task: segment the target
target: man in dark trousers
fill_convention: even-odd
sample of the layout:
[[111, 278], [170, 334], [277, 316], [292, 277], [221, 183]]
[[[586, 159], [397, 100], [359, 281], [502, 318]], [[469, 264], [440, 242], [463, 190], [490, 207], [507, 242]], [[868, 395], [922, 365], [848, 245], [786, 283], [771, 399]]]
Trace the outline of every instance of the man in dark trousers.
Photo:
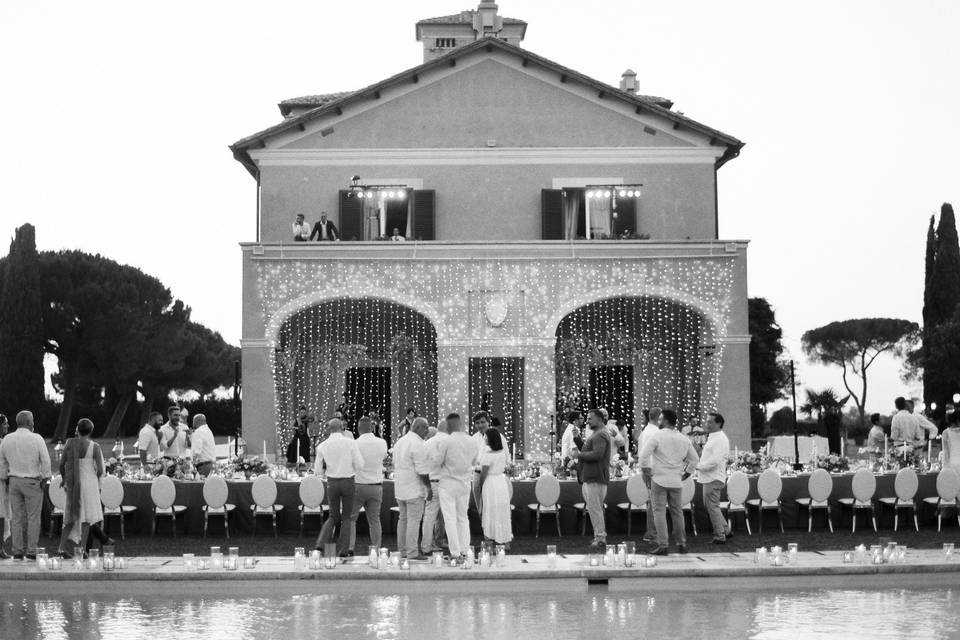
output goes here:
[[601, 550], [606, 544], [606, 536], [604, 506], [609, 481], [610, 467], [610, 453], [613, 447], [612, 440], [608, 431], [605, 427], [603, 415], [599, 409], [591, 409], [588, 414], [588, 423], [589, 431], [579, 452], [574, 448], [573, 457], [578, 461], [578, 478], [582, 485], [582, 492], [594, 535], [590, 546], [591, 550]]
[[327, 219], [327, 213], [322, 210], [320, 220], [314, 226], [310, 236], [309, 240], [313, 241], [315, 237], [317, 241], [340, 241], [339, 232], [335, 224], [331, 221]]

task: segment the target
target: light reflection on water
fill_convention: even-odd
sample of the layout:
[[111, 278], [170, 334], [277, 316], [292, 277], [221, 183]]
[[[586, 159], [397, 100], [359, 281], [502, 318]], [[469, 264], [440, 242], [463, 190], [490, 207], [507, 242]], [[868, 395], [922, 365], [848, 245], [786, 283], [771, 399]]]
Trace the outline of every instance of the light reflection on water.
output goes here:
[[[0, 595], [0, 638], [58, 640], [136, 637], [147, 638], [168, 637], [186, 640], [261, 638], [296, 640], [334, 635], [338, 640], [424, 638], [534, 640], [540, 638], [672, 637], [751, 638], [953, 638], [960, 634], [960, 611], [956, 611], [953, 588], [890, 589], [824, 589], [771, 592], [759, 590], [718, 590], [715, 585], [708, 591], [608, 592], [604, 590], [539, 591], [535, 588], [508, 588], [502, 592], [438, 585], [436, 594], [422, 588], [407, 594], [368, 593], [370, 586], [332, 593], [259, 596], [209, 594], [181, 596], [138, 590], [135, 595], [21, 596]], [[263, 591], [273, 591], [270, 583], [263, 583]]]

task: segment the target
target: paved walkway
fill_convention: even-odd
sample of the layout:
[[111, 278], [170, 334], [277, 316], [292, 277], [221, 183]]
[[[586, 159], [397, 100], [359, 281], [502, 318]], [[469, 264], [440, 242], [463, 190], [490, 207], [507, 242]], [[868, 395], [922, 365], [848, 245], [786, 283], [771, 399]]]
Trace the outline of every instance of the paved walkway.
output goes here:
[[[904, 574], [925, 575], [927, 581], [960, 585], [960, 556], [948, 561], [940, 550], [909, 550], [903, 563], [878, 565], [843, 563], [843, 551], [800, 553], [797, 564], [792, 566], [757, 566], [753, 554], [728, 553], [676, 555], [658, 558], [656, 567], [590, 567], [587, 555], [558, 556], [551, 567], [545, 555], [508, 556], [504, 567], [475, 567], [467, 570], [457, 567], [435, 567], [428, 563], [412, 563], [410, 570], [371, 568], [364, 556], [340, 561], [335, 569], [295, 570], [292, 557], [257, 557], [255, 567], [236, 571], [186, 570], [184, 559], [177, 557], [141, 557], [128, 559], [127, 569], [110, 572], [76, 569], [72, 561], [65, 561], [59, 571], [41, 570], [35, 562], [3, 561], [0, 565], [0, 591], [17, 589], [25, 581], [61, 582], [66, 581], [167, 581], [171, 582], [212, 581], [464, 581], [492, 581], [537, 580], [550, 582], [568, 580], [597, 584], [641, 580], [649, 585], [651, 580], [664, 583], [700, 578], [771, 580], [820, 585], [823, 578], [849, 576], [874, 576], [890, 584], [898, 584]], [[638, 564], [644, 556], [637, 556]]]

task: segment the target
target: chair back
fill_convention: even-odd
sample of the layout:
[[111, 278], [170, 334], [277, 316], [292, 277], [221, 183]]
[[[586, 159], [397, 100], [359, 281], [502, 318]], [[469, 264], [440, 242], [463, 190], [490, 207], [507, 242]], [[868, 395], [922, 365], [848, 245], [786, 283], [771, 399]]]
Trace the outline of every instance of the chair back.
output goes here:
[[814, 502], [822, 503], [828, 499], [832, 492], [833, 484], [833, 478], [827, 470], [818, 467], [811, 475], [808, 481], [808, 490], [811, 500]]
[[691, 503], [695, 495], [695, 482], [692, 476], [683, 481], [681, 489], [680, 504], [682, 505], [686, 505]]
[[736, 471], [728, 478], [726, 487], [728, 500], [732, 505], [743, 506], [749, 496], [750, 488], [749, 477], [742, 471]]
[[325, 496], [325, 487], [319, 476], [306, 476], [300, 483], [299, 492], [299, 496], [302, 504], [308, 508], [315, 508], [320, 506]]
[[53, 506], [63, 511], [65, 509], [66, 497], [65, 489], [61, 486], [61, 476], [54, 476], [49, 484], [48, 489], [49, 497]]
[[860, 469], [854, 475], [852, 481], [852, 491], [854, 498], [857, 502], [864, 503], [871, 501], [876, 491], [876, 478], [871, 470], [865, 469]]
[[104, 477], [101, 483], [100, 495], [103, 506], [111, 510], [119, 509], [122, 504], [124, 496], [124, 488], [120, 479], [115, 476], [109, 475]]
[[779, 500], [782, 490], [782, 480], [778, 472], [774, 469], [767, 469], [760, 474], [757, 484], [758, 494], [763, 502], [771, 503]]
[[537, 481], [535, 487], [535, 495], [539, 504], [544, 507], [552, 507], [557, 504], [560, 496], [560, 484], [557, 478], [551, 475], [542, 475]]
[[954, 469], [944, 469], [937, 475], [936, 488], [940, 499], [944, 501], [951, 501], [955, 499], [960, 491], [960, 475]]
[[268, 508], [274, 506], [277, 496], [277, 485], [273, 478], [266, 476], [260, 476], [253, 482], [251, 493], [254, 501], [258, 508]]
[[908, 502], [913, 500], [918, 489], [919, 483], [918, 477], [915, 470], [911, 468], [903, 468], [896, 474], [894, 490], [897, 497], [901, 502]]
[[160, 475], [152, 481], [150, 494], [155, 506], [162, 509], [168, 509], [172, 507], [176, 498], [176, 487], [172, 479], [165, 475]]
[[634, 475], [628, 479], [626, 487], [626, 493], [630, 504], [634, 506], [641, 506], [646, 505], [649, 499], [648, 491], [645, 483], [641, 475]]
[[219, 476], [210, 476], [204, 481], [203, 488], [203, 495], [206, 505], [211, 508], [218, 509], [223, 507], [227, 502], [229, 490], [225, 479]]

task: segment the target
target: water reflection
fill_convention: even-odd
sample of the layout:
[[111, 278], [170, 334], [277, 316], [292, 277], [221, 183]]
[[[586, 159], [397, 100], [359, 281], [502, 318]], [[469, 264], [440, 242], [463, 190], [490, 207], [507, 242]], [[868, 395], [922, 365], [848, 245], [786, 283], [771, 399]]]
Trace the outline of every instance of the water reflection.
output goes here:
[[225, 585], [211, 585], [205, 589], [223, 589], [224, 595], [209, 593], [185, 595], [151, 593], [148, 587], [132, 591], [124, 585], [124, 596], [97, 594], [70, 596], [43, 594], [33, 597], [0, 595], [0, 638], [11, 639], [71, 640], [122, 637], [173, 637], [185, 640], [272, 638], [287, 640], [333, 636], [343, 639], [366, 638], [381, 640], [422, 638], [534, 640], [540, 638], [668, 637], [755, 638], [954, 638], [960, 629], [960, 613], [954, 606], [953, 589], [825, 589], [781, 592], [710, 589], [703, 592], [607, 592], [603, 590], [539, 591], [533, 588], [475, 591], [466, 586], [436, 585], [436, 593], [422, 586], [405, 593], [370, 593], [370, 587], [312, 584], [301, 589], [336, 589], [338, 593], [314, 594], [301, 592], [284, 594], [265, 584], [269, 596], [238, 594]]

